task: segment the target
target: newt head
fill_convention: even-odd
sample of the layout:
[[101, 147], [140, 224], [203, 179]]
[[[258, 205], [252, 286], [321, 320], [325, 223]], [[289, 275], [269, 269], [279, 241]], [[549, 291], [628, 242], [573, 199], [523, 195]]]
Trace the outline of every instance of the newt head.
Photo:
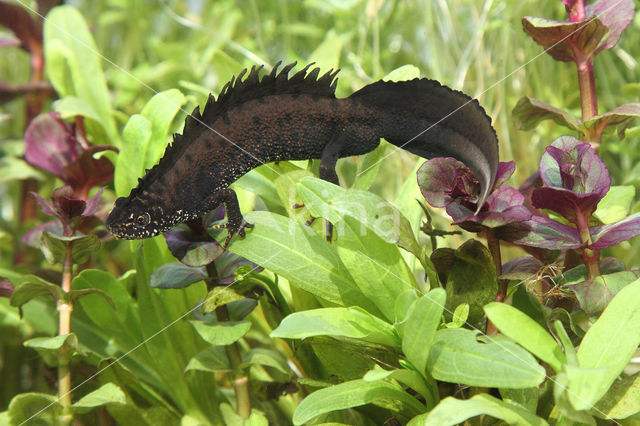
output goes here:
[[116, 200], [115, 205], [108, 217], [106, 223], [106, 227], [108, 231], [118, 238], [125, 239], [143, 239], [153, 237], [172, 228], [177, 224], [188, 219], [181, 210], [169, 215], [165, 214], [164, 209], [158, 205], [149, 206], [137, 198], [132, 199], [121, 197]]

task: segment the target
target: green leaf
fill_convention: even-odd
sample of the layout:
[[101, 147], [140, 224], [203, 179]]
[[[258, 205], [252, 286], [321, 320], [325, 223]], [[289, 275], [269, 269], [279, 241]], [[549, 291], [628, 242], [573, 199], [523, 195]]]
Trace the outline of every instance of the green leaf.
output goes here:
[[[346, 190], [330, 183], [313, 177], [305, 177], [297, 185], [298, 191], [307, 206], [315, 216], [323, 217], [332, 222], [339, 222], [344, 215], [351, 216], [373, 231], [385, 241], [391, 244], [395, 244], [412, 253], [419, 259], [422, 257], [422, 248], [417, 242], [410, 223], [395, 206], [378, 196], [367, 191], [355, 190]], [[328, 209], [321, 209], [327, 205]]]
[[162, 156], [166, 147], [167, 139], [172, 121], [185, 102], [185, 96], [177, 89], [170, 89], [155, 94], [147, 103], [141, 111], [141, 115], [148, 119], [151, 124], [151, 137], [144, 153], [142, 160], [140, 172], [155, 165]]
[[607, 368], [603, 367], [597, 368], [587, 368], [570, 365], [566, 365], [564, 371], [568, 379], [568, 385], [566, 395], [573, 408], [579, 411], [587, 410], [593, 407], [593, 401], [597, 401], [603, 392], [598, 388], [607, 378]]
[[597, 115], [589, 119], [582, 124], [585, 129], [584, 132], [588, 134], [589, 132], [597, 134], [605, 131], [610, 128], [617, 129], [618, 137], [623, 140], [627, 127], [632, 123], [634, 119], [640, 118], [640, 103], [631, 103], [619, 106], [610, 111]]
[[130, 117], [123, 130], [123, 144], [117, 157], [114, 175], [114, 184], [117, 196], [121, 197], [128, 195], [131, 189], [137, 185], [138, 178], [142, 176], [145, 150], [151, 140], [152, 132], [152, 122], [140, 114], [135, 114]]
[[635, 197], [635, 187], [630, 185], [618, 185], [616, 186], [611, 186], [604, 198], [600, 201], [594, 214], [599, 220], [605, 224], [609, 224], [622, 219], [628, 214]]
[[574, 292], [578, 300], [583, 311], [588, 315], [596, 315], [603, 311], [617, 293], [626, 286], [640, 277], [640, 271], [634, 270], [632, 271], [624, 271], [601, 275], [595, 277], [574, 285], [564, 286]]
[[388, 144], [381, 142], [374, 150], [362, 156], [360, 156], [357, 164], [356, 179], [352, 187], [354, 189], [365, 190], [365, 191], [369, 189], [373, 183], [377, 175], [382, 164], [382, 160], [386, 155]]
[[163, 265], [151, 273], [150, 284], [151, 288], [176, 289], [184, 288], [190, 285], [203, 280], [207, 278], [207, 277], [204, 267], [193, 267], [187, 266], [179, 262], [174, 262]]
[[78, 345], [78, 341], [77, 336], [73, 333], [64, 335], [60, 335], [52, 337], [39, 337], [30, 339], [24, 342], [24, 346], [36, 350], [43, 359], [47, 365], [52, 367], [58, 365], [60, 349], [66, 347], [71, 353], [76, 352], [80, 352]]
[[32, 425], [57, 425], [62, 412], [62, 408], [56, 396], [39, 393], [24, 393], [16, 395], [11, 401], [8, 408], [9, 425], [16, 425], [27, 424]]
[[566, 361], [563, 351], [551, 335], [534, 320], [525, 314], [513, 307], [503, 303], [492, 302], [484, 306], [484, 310], [487, 316], [502, 333], [516, 342], [542, 360], [546, 362], [558, 373]]
[[107, 383], [86, 395], [72, 405], [77, 409], [95, 408], [96, 407], [114, 403], [117, 404], [126, 404], [126, 396], [122, 390], [114, 383]]
[[291, 371], [287, 364], [287, 360], [282, 353], [272, 350], [261, 348], [255, 348], [248, 351], [242, 355], [243, 366], [260, 365], [273, 368], [287, 375], [291, 374]]
[[66, 96], [63, 98], [54, 102], [54, 110], [64, 119], [69, 119], [73, 120], [76, 116], [81, 116], [92, 119], [99, 123], [100, 123], [100, 118], [97, 113], [93, 110], [92, 106], [83, 100], [73, 96]]
[[531, 388], [511, 389], [504, 388], [499, 390], [502, 399], [506, 402], [512, 402], [518, 404], [526, 409], [530, 412], [536, 414], [540, 391], [538, 387], [529, 387]]
[[481, 415], [488, 415], [497, 419], [503, 420], [506, 424], [523, 425], [547, 425], [548, 423], [541, 418], [534, 415], [518, 405], [503, 401], [486, 394], [479, 394], [467, 400], [461, 400], [450, 397], [444, 399], [430, 412], [424, 424], [441, 426], [461, 424], [466, 420]]
[[214, 372], [222, 372], [231, 371], [228, 358], [225, 349], [220, 346], [210, 346], [200, 352], [190, 359], [184, 371], [195, 370]]
[[407, 413], [411, 417], [425, 411], [425, 407], [414, 398], [405, 392], [401, 387], [382, 381], [369, 382], [362, 380], [354, 380], [315, 391], [301, 402], [294, 412], [293, 421], [296, 425], [305, 423], [319, 415], [333, 411], [356, 407], [372, 403], [395, 412]]
[[422, 297], [418, 298], [409, 309], [405, 323], [401, 326], [402, 336], [402, 349], [407, 358], [420, 374], [426, 374], [426, 368], [432, 342], [441, 320], [446, 300], [446, 294], [444, 290], [438, 288], [431, 291]]
[[12, 306], [20, 307], [32, 299], [42, 295], [49, 294], [53, 296], [56, 301], [64, 297], [64, 293], [59, 286], [34, 275], [28, 275], [21, 278], [16, 284], [10, 300]]
[[52, 9], [48, 14], [44, 24], [43, 35], [45, 56], [47, 64], [46, 70], [50, 81], [61, 97], [72, 96], [91, 106], [107, 136], [110, 143], [120, 147], [120, 140], [116, 129], [111, 106], [111, 101], [105, 80], [97, 47], [85, 21], [79, 12], [71, 6], [60, 6]]
[[464, 326], [468, 319], [469, 315], [470, 307], [468, 303], [462, 303], [456, 307], [453, 313], [451, 322], [446, 324], [447, 327], [452, 328], [460, 328]]
[[116, 309], [116, 305], [110, 296], [104, 291], [100, 289], [96, 288], [85, 288], [87, 289], [72, 290], [66, 294], [66, 298], [67, 298], [69, 302], [74, 303], [80, 298], [91, 294], [95, 294], [100, 296], [114, 309]]
[[340, 56], [343, 45], [343, 41], [341, 36], [332, 29], [326, 33], [323, 41], [318, 46], [311, 54], [308, 59], [307, 63], [314, 62], [323, 72], [327, 72], [331, 68], [337, 69], [339, 65]]
[[409, 309], [414, 302], [418, 299], [417, 291], [413, 289], [408, 289], [401, 293], [396, 299], [394, 304], [394, 308], [395, 316], [394, 323], [400, 325], [399, 329], [402, 335], [402, 325], [406, 320]]
[[50, 264], [63, 263], [67, 246], [71, 245], [71, 259], [74, 264], [81, 264], [86, 262], [90, 258], [91, 254], [99, 249], [101, 244], [99, 238], [94, 234], [89, 235], [63, 236], [54, 234], [47, 231], [43, 231], [40, 239], [42, 253]]
[[245, 299], [245, 296], [235, 291], [235, 288], [216, 286], [207, 295], [202, 303], [202, 311], [206, 314], [214, 311], [217, 307], [225, 305], [232, 302]]
[[234, 322], [232, 321], [210, 324], [200, 321], [190, 321], [198, 333], [204, 340], [213, 345], [221, 345], [219, 346], [229, 345], [237, 341], [245, 335], [251, 327], [251, 323], [248, 319], [242, 321]]
[[428, 384], [423, 375], [416, 371], [411, 369], [404, 369], [384, 370], [377, 366], [375, 369], [368, 372], [363, 376], [363, 380], [370, 382], [387, 379], [393, 379], [404, 385], [409, 387], [417, 392], [424, 397], [427, 409], [431, 409], [438, 403], [439, 399], [436, 381]]
[[440, 276], [446, 276], [446, 286], [447, 302], [445, 308], [445, 317], [451, 321], [453, 310], [462, 303], [468, 303], [470, 308], [468, 321], [473, 324], [478, 322], [483, 316], [483, 306], [494, 300], [498, 290], [497, 275], [490, 252], [483, 244], [475, 240], [469, 240], [456, 250], [448, 249], [438, 249], [430, 256]]
[[230, 245], [229, 250], [284, 277], [293, 285], [307, 291], [317, 297], [334, 304], [345, 306], [360, 306], [373, 313], [378, 313], [377, 309], [357, 288], [352, 278], [339, 258], [335, 248], [327, 244], [324, 238], [305, 227], [287, 218], [268, 212], [248, 212], [245, 216], [247, 221], [254, 224], [254, 228], [250, 229], [244, 239], [237, 239]]
[[428, 370], [435, 379], [449, 382], [466, 384], [472, 386], [508, 388], [521, 388], [537, 386], [545, 379], [545, 371], [528, 352], [510, 340], [496, 336], [487, 337], [482, 342], [478, 341], [478, 333], [467, 329], [442, 329], [437, 331], [435, 337], [428, 362]]
[[623, 370], [640, 344], [640, 283], [639, 279], [621, 290], [611, 301], [600, 317], [586, 333], [577, 352], [578, 363], [580, 367], [597, 369], [605, 368], [606, 372], [594, 386], [598, 389], [586, 403], [593, 405], [606, 393], [608, 389]]
[[343, 337], [361, 340], [372, 343], [382, 344], [393, 347], [399, 347], [401, 343], [398, 335], [390, 324], [378, 318], [359, 308], [352, 307], [348, 308], [327, 308], [298, 312], [292, 314], [284, 318], [280, 325], [269, 335], [273, 337], [301, 339], [313, 336], [323, 336]]
[[636, 413], [640, 412], [640, 372], [634, 375], [625, 377], [615, 381], [609, 390], [597, 403], [594, 408], [594, 414], [600, 417], [606, 418], [621, 419], [626, 418]]
[[393, 70], [381, 79], [387, 81], [402, 81], [415, 79], [420, 77], [420, 69], [414, 65], [408, 64], [399, 67]]
[[[223, 416], [225, 425], [234, 426], [268, 426], [269, 422], [263, 413], [253, 408], [248, 419], [244, 419], [238, 415], [230, 405], [226, 403], [222, 403], [220, 406], [220, 410]], [[203, 424], [195, 419], [192, 426], [198, 426]], [[191, 426], [184, 422], [183, 419], [180, 426]]]

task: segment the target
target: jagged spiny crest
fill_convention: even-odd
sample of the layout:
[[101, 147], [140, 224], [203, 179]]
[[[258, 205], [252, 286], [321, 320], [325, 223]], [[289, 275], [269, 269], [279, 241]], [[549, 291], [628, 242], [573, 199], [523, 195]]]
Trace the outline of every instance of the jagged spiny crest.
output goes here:
[[301, 70], [289, 78], [288, 73], [295, 66], [297, 62], [285, 65], [278, 74], [278, 68], [281, 64], [280, 60], [273, 68], [270, 74], [265, 75], [260, 79], [259, 74], [264, 66], [253, 66], [248, 75], [243, 81], [242, 77], [248, 72], [246, 68], [241, 71], [237, 77], [233, 77], [221, 90], [217, 100], [210, 94], [201, 115], [198, 105], [186, 119], [183, 134], [173, 134], [173, 143], [169, 145], [159, 163], [151, 169], [146, 171], [146, 175], [138, 180], [138, 186], [131, 191], [130, 198], [140, 193], [162, 173], [166, 167], [170, 167], [189, 145], [190, 141], [204, 125], [211, 127], [214, 121], [222, 114], [243, 103], [266, 96], [285, 94], [304, 94], [324, 96], [334, 98], [337, 81], [336, 76], [339, 70], [330, 70], [318, 78], [320, 69], [316, 67], [307, 74], [307, 70], [315, 63], [308, 64]]

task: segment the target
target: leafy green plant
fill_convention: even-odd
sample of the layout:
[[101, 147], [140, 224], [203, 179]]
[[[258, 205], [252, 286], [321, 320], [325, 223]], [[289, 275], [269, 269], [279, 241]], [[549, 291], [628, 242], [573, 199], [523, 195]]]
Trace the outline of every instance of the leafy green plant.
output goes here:
[[[603, 85], [600, 104], [613, 105], [621, 99], [615, 88], [638, 74], [617, 72], [608, 51], [625, 58], [619, 39], [637, 49], [637, 31], [623, 31], [633, 19], [632, 1], [565, 1], [569, 21], [523, 18], [524, 31], [557, 60], [575, 63], [579, 73], [541, 58], [520, 72], [513, 86], [520, 97], [524, 87], [555, 104], [571, 105], [568, 111], [527, 96], [518, 102], [499, 83], [482, 98], [496, 121], [504, 155], [516, 162], [501, 163], [497, 185], [484, 207], [475, 205], [476, 180], [461, 163], [438, 158], [416, 168], [414, 158], [390, 153], [387, 143], [357, 161], [346, 160], [339, 171], [344, 188], [315, 178], [317, 163], [284, 162], [255, 169], [233, 184], [253, 229], [223, 252], [219, 246], [221, 210], [180, 226], [158, 238], [135, 243], [113, 241], [101, 224], [116, 197], [125, 195], [162, 154], [168, 138], [188, 112], [245, 65], [287, 58], [342, 69], [340, 91], [346, 94], [378, 78], [405, 80], [425, 74], [474, 94], [517, 67], [516, 57], [532, 58], [540, 49], [517, 38], [510, 18], [542, 9], [556, 15], [561, 2], [421, 4], [419, 8], [406, 2], [251, 2], [249, 6], [229, 0], [202, 4], [94, 2], [90, 11], [38, 2], [43, 19], [15, 3], [0, 2], [0, 23], [14, 33], [1, 46], [22, 46], [34, 78], [26, 84], [16, 77], [0, 89], [3, 102], [25, 96], [27, 114], [0, 120], [18, 141], [2, 141], [0, 181], [9, 194], [0, 212], [0, 311], [2, 383], [0, 423], [78, 424], [298, 424], [332, 422], [355, 424], [455, 424], [463, 422], [525, 424], [595, 424], [609, 418], [631, 424], [640, 417], [638, 368], [629, 362], [640, 344], [640, 283], [637, 270], [610, 255], [630, 258], [639, 232], [633, 185], [612, 185], [635, 165], [610, 161], [620, 151], [632, 162], [638, 104], [627, 104], [598, 115], [595, 81]], [[517, 189], [505, 183], [515, 174], [531, 172], [538, 157], [525, 149], [556, 139], [544, 152], [535, 175]], [[428, 223], [421, 226], [420, 190], [430, 205], [444, 207], [464, 237], [440, 229], [450, 219], [427, 209]], [[309, 215], [330, 220], [338, 237], [331, 245], [324, 240], [321, 220], [306, 226]], [[14, 215], [33, 201], [56, 220], [48, 221], [35, 213]], [[574, 133], [556, 138], [558, 127], [539, 125], [546, 118]], [[499, 108], [515, 105], [512, 124]], [[624, 143], [611, 140], [610, 129], [625, 137]], [[536, 129], [536, 133], [510, 132], [514, 127]]]

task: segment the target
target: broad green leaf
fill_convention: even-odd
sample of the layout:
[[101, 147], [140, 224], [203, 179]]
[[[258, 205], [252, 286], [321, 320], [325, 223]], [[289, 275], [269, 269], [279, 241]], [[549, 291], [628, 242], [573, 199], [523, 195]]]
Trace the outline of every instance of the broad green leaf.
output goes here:
[[606, 394], [599, 400], [594, 408], [594, 414], [598, 416], [617, 419], [623, 419], [640, 412], [640, 372], [634, 375], [625, 377], [619, 380], [616, 380]]
[[343, 46], [343, 41], [341, 35], [336, 33], [333, 29], [327, 32], [324, 39], [311, 54], [308, 59], [307, 63], [314, 62], [319, 67], [322, 72], [327, 72], [332, 68], [338, 70], [341, 51]]
[[364, 381], [370, 382], [387, 379], [393, 379], [404, 385], [409, 387], [417, 392], [425, 398], [426, 405], [427, 409], [431, 409], [438, 403], [439, 399], [436, 382], [428, 383], [420, 373], [414, 370], [408, 369], [404, 369], [384, 370], [378, 366], [375, 369], [368, 372], [362, 377]]
[[90, 106], [96, 115], [110, 142], [120, 148], [120, 141], [112, 114], [111, 101], [105, 80], [97, 47], [84, 19], [78, 11], [71, 6], [60, 6], [51, 10], [47, 15], [44, 25], [43, 33], [45, 58], [47, 63], [46, 71], [49, 78], [60, 97], [73, 96]]
[[420, 69], [414, 65], [408, 64], [399, 67], [393, 70], [381, 79], [387, 81], [402, 81], [415, 79], [420, 77]]
[[219, 346], [210, 346], [200, 352], [190, 359], [185, 369], [185, 372], [191, 370], [197, 370], [213, 372], [231, 371], [228, 358], [225, 349]]
[[[422, 249], [416, 240], [410, 223], [395, 206], [376, 195], [366, 191], [356, 190], [346, 190], [330, 183], [313, 177], [302, 178], [297, 187], [299, 193], [314, 215], [323, 217], [332, 222], [338, 222], [344, 215], [348, 215], [356, 219], [388, 243], [397, 245], [412, 253], [420, 260], [422, 253]], [[320, 209], [326, 205], [329, 209]], [[318, 212], [312, 206], [317, 206]]]
[[502, 303], [493, 302], [485, 305], [484, 310], [487, 316], [500, 331], [503, 334], [509, 337], [542, 360], [548, 363], [557, 373], [566, 362], [565, 356], [560, 347], [551, 335], [534, 320], [512, 306]]
[[72, 405], [75, 409], [92, 408], [114, 403], [117, 404], [126, 404], [126, 396], [122, 390], [114, 383], [106, 383], [106, 384], [84, 396]]
[[79, 351], [78, 344], [78, 337], [73, 333], [64, 335], [60, 335], [52, 337], [38, 337], [30, 339], [24, 342], [24, 346], [36, 350], [48, 366], [57, 366], [59, 361], [59, 352], [62, 347], [66, 347], [71, 353]]
[[202, 303], [202, 310], [204, 314], [212, 312], [217, 308], [232, 302], [246, 299], [243, 295], [238, 293], [235, 288], [216, 286], [209, 292]]
[[145, 149], [148, 145], [152, 135], [152, 122], [140, 114], [136, 114], [130, 117], [123, 130], [123, 144], [117, 157], [114, 175], [114, 184], [117, 196], [121, 197], [128, 195], [131, 189], [137, 185], [137, 181], [142, 175]]
[[636, 280], [619, 291], [609, 304], [600, 317], [586, 333], [577, 352], [578, 363], [580, 367], [597, 369], [606, 368], [607, 374], [602, 376], [598, 382], [592, 385], [598, 389], [587, 403], [593, 405], [606, 393], [608, 389], [623, 370], [640, 344], [640, 291], [640, 280]]
[[11, 296], [11, 305], [14, 306], [19, 307], [36, 297], [47, 294], [49, 294], [57, 300], [63, 297], [64, 293], [59, 286], [34, 275], [28, 275], [19, 279]]
[[73, 96], [65, 96], [65, 97], [55, 102], [53, 106], [55, 111], [64, 119], [74, 119], [76, 115], [90, 118], [100, 123], [100, 118], [97, 113], [93, 110], [92, 106], [83, 100]]
[[327, 244], [323, 238], [302, 225], [282, 216], [267, 212], [247, 212], [245, 219], [256, 226], [247, 232], [245, 239], [235, 239], [230, 246], [229, 250], [284, 277], [293, 285], [307, 291], [317, 297], [334, 304], [346, 306], [361, 306], [369, 312], [378, 313], [377, 308], [360, 293], [349, 273], [339, 258], [335, 248]]
[[426, 368], [432, 342], [441, 320], [446, 300], [446, 294], [444, 290], [439, 288], [433, 290], [416, 300], [409, 309], [406, 319], [401, 328], [402, 334], [402, 349], [407, 358], [413, 365], [420, 374], [426, 375]]
[[167, 142], [167, 138], [172, 121], [185, 102], [185, 96], [177, 89], [170, 89], [158, 93], [150, 99], [141, 111], [141, 115], [148, 119], [151, 124], [151, 137], [148, 146], [144, 155], [141, 172], [146, 168], [150, 168], [158, 162], [164, 152]]
[[[596, 426], [596, 421], [587, 411], [581, 410], [576, 410], [569, 399], [569, 379], [567, 374], [564, 370], [555, 376], [553, 386], [553, 395], [555, 402], [554, 408], [548, 418], [557, 424], [573, 424], [567, 421], [569, 420], [581, 425], [584, 424], [591, 426]], [[584, 401], [580, 404], [584, 405]]]
[[596, 401], [603, 392], [598, 388], [607, 378], [607, 368], [603, 367], [597, 368], [587, 368], [570, 365], [566, 365], [564, 369], [568, 379], [568, 385], [566, 395], [573, 408], [578, 411], [589, 410], [593, 405], [592, 401]]
[[505, 423], [515, 425], [547, 425], [548, 423], [541, 418], [536, 416], [518, 405], [503, 401], [486, 394], [479, 394], [467, 400], [461, 400], [450, 397], [444, 399], [431, 411], [425, 421], [424, 425], [444, 426], [460, 424], [473, 417], [484, 415], [488, 415], [497, 419], [503, 420]]
[[373, 183], [378, 173], [385, 155], [386, 155], [388, 144], [384, 142], [381, 142], [376, 149], [364, 155], [359, 157], [357, 165], [356, 175], [356, 179], [352, 187], [354, 189], [365, 190], [365, 191], [369, 189]]
[[390, 324], [378, 318], [359, 308], [353, 307], [349, 308], [325, 308], [299, 312], [294, 313], [284, 318], [280, 325], [269, 335], [273, 337], [301, 339], [313, 336], [327, 336], [351, 338], [394, 347], [400, 347], [400, 338]]
[[418, 299], [417, 291], [413, 289], [408, 289], [401, 293], [397, 298], [394, 304], [394, 308], [395, 314], [394, 323], [400, 325], [399, 329], [402, 335], [402, 325], [406, 320], [409, 309], [414, 302]]
[[546, 375], [543, 367], [538, 364], [532, 355], [510, 340], [496, 336], [487, 337], [482, 343], [478, 341], [478, 333], [467, 329], [450, 329], [437, 330], [428, 362], [428, 370], [435, 379], [449, 382], [466, 384], [472, 386], [507, 388], [521, 388], [537, 386], [543, 381]]
[[285, 374], [290, 374], [291, 371], [287, 364], [287, 360], [281, 352], [262, 348], [255, 348], [248, 351], [242, 355], [243, 366], [260, 365], [273, 368]]
[[395, 412], [402, 412], [414, 416], [425, 411], [424, 406], [400, 387], [383, 381], [367, 382], [363, 380], [354, 380], [319, 390], [306, 397], [298, 406], [294, 412], [293, 421], [296, 425], [305, 423], [319, 415], [333, 411], [356, 407], [371, 403], [378, 405]]
[[611, 186], [609, 190], [602, 200], [598, 204], [596, 211], [593, 213], [599, 220], [605, 224], [610, 224], [626, 217], [630, 209], [635, 197], [635, 187], [631, 185], [618, 185], [616, 186]]
[[235, 322], [221, 322], [213, 324], [208, 324], [201, 321], [190, 321], [198, 333], [204, 340], [213, 345], [220, 346], [229, 345], [237, 341], [245, 335], [251, 327], [251, 322], [247, 320]]
[[516, 403], [528, 410], [530, 412], [536, 414], [540, 391], [538, 387], [529, 387], [531, 388], [513, 389], [504, 388], [499, 390], [501, 396], [504, 401]]
[[[224, 424], [232, 426], [269, 426], [269, 421], [262, 412], [256, 409], [252, 409], [248, 419], [244, 419], [238, 415], [230, 405], [226, 403], [222, 403], [219, 407], [224, 419]], [[193, 424], [185, 423], [184, 418], [180, 426], [198, 426], [203, 423], [194, 419]]]
[[59, 417], [62, 413], [62, 408], [56, 396], [39, 393], [22, 393], [15, 396], [9, 404], [8, 410], [9, 424], [12, 425], [30, 424], [43, 425], [57, 425]]

